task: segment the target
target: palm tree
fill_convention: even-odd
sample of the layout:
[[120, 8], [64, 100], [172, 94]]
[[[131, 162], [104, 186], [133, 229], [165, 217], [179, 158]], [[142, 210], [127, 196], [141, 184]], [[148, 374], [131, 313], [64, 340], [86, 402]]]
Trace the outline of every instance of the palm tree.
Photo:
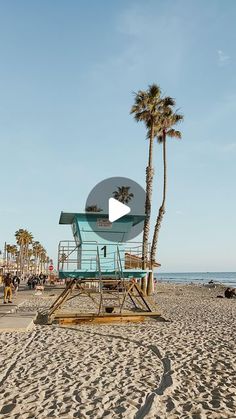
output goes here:
[[18, 249], [16, 245], [12, 245], [11, 248], [11, 253], [13, 257], [17, 255]]
[[44, 271], [43, 270], [43, 267], [46, 261], [46, 256], [47, 258], [46, 251], [43, 247], [44, 246], [42, 246], [39, 256], [39, 260], [40, 272]]
[[66, 261], [68, 257], [66, 254], [67, 253], [62, 253], [60, 258], [59, 261], [62, 265], [61, 268], [61, 270], [64, 270], [64, 264]]
[[48, 269], [50, 261], [50, 259], [48, 255], [46, 257], [45, 263], [45, 267], [46, 273], [48, 273]]
[[130, 188], [129, 186], [120, 186], [122, 187], [117, 187], [117, 190], [112, 193], [114, 198], [118, 200], [119, 201], [124, 204], [128, 204], [132, 199], [134, 196], [135, 195], [131, 192], [129, 192]]
[[39, 241], [34, 241], [32, 245], [33, 249], [33, 250], [35, 269], [34, 268], [35, 272], [33, 273], [37, 274], [39, 269], [40, 261], [40, 255], [42, 251], [42, 246]]
[[28, 251], [27, 267], [27, 272], [31, 272], [32, 264], [33, 260], [32, 259], [33, 253], [33, 249], [31, 248], [29, 248]]
[[14, 245], [7, 244], [6, 247], [6, 260], [8, 270], [9, 268], [9, 264], [10, 260], [12, 263], [12, 259], [17, 253], [17, 247], [18, 246]]
[[99, 212], [103, 211], [102, 209], [97, 206], [97, 204], [95, 204], [93, 205], [87, 206], [85, 211], [88, 212]]
[[9, 259], [11, 251], [11, 246], [10, 244], [6, 244], [6, 259], [7, 271], [9, 268]]
[[33, 240], [33, 234], [24, 229], [19, 229], [15, 234], [17, 244], [19, 245], [19, 257], [20, 273], [23, 274], [26, 260], [27, 260], [28, 256], [29, 245], [31, 244]]
[[19, 249], [17, 249], [16, 256], [16, 265], [17, 275], [19, 273], [20, 259], [20, 253]]
[[180, 114], [173, 112], [172, 108], [175, 104], [174, 100], [172, 106], [167, 105], [165, 109], [163, 110], [163, 114], [159, 121], [159, 125], [155, 126], [155, 136], [160, 144], [162, 144], [163, 162], [163, 189], [162, 202], [158, 214], [155, 225], [151, 248], [151, 253], [150, 257], [151, 261], [151, 272], [149, 276], [147, 290], [148, 295], [153, 294], [153, 271], [154, 265], [156, 258], [158, 239], [162, 221], [165, 213], [166, 192], [167, 184], [167, 171], [166, 148], [166, 138], [168, 137], [180, 139], [182, 138], [181, 132], [173, 128], [177, 123], [182, 121], [184, 117]]
[[[134, 115], [135, 120], [138, 122], [142, 122], [145, 124], [147, 131], [147, 136], [149, 143], [148, 164], [146, 168], [146, 188], [145, 211], [145, 217], [143, 234], [142, 255], [143, 264], [142, 268], [145, 269], [148, 261], [148, 246], [150, 226], [151, 210], [151, 206], [153, 183], [154, 170], [153, 165], [153, 149], [155, 133], [155, 127], [158, 123], [163, 107], [163, 100], [161, 96], [161, 88], [155, 84], [151, 84], [146, 91], [139, 90], [135, 95], [135, 102], [130, 113]], [[143, 291], [146, 292], [146, 278], [144, 278], [142, 285]], [[166, 97], [166, 105], [169, 99], [171, 105], [171, 98]]]

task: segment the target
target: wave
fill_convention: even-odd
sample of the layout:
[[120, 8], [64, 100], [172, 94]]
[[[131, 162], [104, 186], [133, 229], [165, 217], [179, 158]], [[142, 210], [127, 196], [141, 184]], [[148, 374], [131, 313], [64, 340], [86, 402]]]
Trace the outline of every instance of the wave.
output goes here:
[[175, 283], [182, 283], [186, 284], [193, 283], [197, 283], [202, 282], [207, 285], [211, 279], [215, 284], [222, 284], [226, 286], [234, 287], [235, 289], [236, 285], [236, 275], [235, 273], [224, 275], [224, 273], [216, 273], [218, 274], [208, 273], [207, 272], [204, 276], [204, 272], [202, 276], [194, 276], [193, 273], [189, 274], [189, 275], [185, 273], [186, 274], [177, 273], [179, 274], [170, 274], [172, 275], [160, 274], [154, 275], [155, 279], [161, 281], [169, 281]]

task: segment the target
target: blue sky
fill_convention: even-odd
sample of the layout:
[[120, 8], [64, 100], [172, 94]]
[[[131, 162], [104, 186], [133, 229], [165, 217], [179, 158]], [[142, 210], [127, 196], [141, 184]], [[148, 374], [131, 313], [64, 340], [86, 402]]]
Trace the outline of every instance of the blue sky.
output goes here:
[[[236, 4], [234, 0], [222, 1], [172, 0], [122, 1], [94, 0], [20, 1], [0, 1], [0, 168], [1, 190], [0, 219], [0, 249], [5, 242], [13, 243], [15, 230], [21, 227], [29, 229], [55, 259], [59, 240], [72, 238], [69, 227], [58, 225], [60, 210], [82, 211], [87, 196], [94, 185], [106, 177], [115, 176], [130, 177], [144, 186], [148, 146], [143, 126], [134, 122], [129, 113], [133, 100], [132, 92], [144, 88], [154, 82], [160, 85], [164, 93], [174, 97], [186, 120], [181, 126], [183, 137], [182, 141], [170, 140], [168, 146], [168, 189], [167, 210], [161, 232], [158, 257], [162, 265], [162, 271], [236, 271], [235, 249], [236, 245], [236, 199], [235, 190], [236, 168], [236, 142], [233, 125], [236, 108], [235, 46], [236, 36]], [[153, 221], [158, 210], [161, 194], [162, 170], [160, 145], [155, 145], [155, 171]]]

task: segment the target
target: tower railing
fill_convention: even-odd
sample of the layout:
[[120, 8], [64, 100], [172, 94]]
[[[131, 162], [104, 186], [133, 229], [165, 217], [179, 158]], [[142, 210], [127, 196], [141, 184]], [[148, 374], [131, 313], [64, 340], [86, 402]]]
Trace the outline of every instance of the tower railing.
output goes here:
[[[77, 244], [74, 240], [68, 240], [66, 241], [60, 241], [58, 248], [58, 271], [73, 271], [80, 270], [83, 266], [83, 270], [100, 272], [106, 270], [113, 270], [119, 272], [123, 269], [129, 270], [138, 270], [142, 269], [142, 242], [132, 242], [122, 243], [115, 245], [115, 243], [104, 243], [84, 241], [83, 244], [83, 251], [81, 244]], [[98, 253], [99, 255], [99, 267], [98, 264]]]

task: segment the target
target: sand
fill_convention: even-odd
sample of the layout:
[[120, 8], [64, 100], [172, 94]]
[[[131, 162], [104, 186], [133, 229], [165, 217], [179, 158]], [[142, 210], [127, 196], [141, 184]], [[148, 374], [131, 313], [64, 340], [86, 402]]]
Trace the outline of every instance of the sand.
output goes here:
[[[154, 418], [210, 418], [236, 418], [236, 355], [235, 334], [236, 300], [218, 299], [217, 295], [222, 294], [222, 290], [198, 286], [159, 284], [154, 298], [167, 322], [151, 320], [145, 322], [113, 325], [85, 325], [64, 327], [36, 325], [34, 331], [23, 333], [0, 333], [0, 380], [1, 386], [0, 417], [25, 419], [32, 418], [44, 419], [49, 418]], [[55, 297], [49, 298], [45, 296], [32, 296], [20, 309], [25, 310], [47, 307]]]

